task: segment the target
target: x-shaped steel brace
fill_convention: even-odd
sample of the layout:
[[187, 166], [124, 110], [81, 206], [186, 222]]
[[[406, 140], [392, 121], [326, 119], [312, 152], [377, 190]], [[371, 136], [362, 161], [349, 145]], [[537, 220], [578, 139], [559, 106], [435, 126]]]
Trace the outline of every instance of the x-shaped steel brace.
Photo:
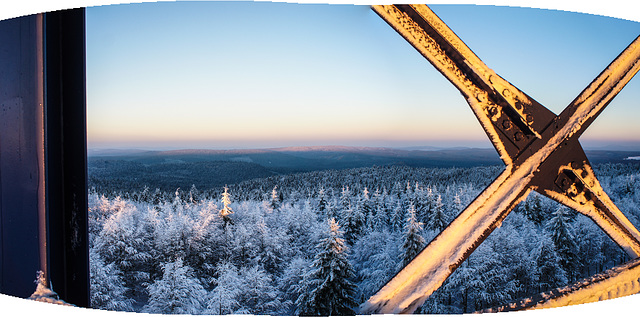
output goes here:
[[360, 313], [410, 313], [423, 304], [427, 297], [440, 287], [448, 277], [505, 218], [513, 208], [533, 190], [553, 199], [591, 218], [633, 259], [640, 257], [640, 233], [620, 211], [602, 189], [577, 139], [640, 68], [640, 36], [633, 42], [559, 115], [554, 114], [488, 68], [426, 5], [379, 5], [372, 8], [412, 45], [462, 93], [506, 165], [506, 169], [464, 210], [408, 264], [374, 295], [360, 307]]

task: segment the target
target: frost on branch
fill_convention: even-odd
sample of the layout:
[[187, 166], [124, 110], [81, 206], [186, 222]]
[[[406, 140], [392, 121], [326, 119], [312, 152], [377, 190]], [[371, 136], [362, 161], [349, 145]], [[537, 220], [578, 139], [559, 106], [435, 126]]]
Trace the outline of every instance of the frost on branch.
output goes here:
[[314, 260], [312, 271], [304, 277], [303, 283], [306, 291], [301, 294], [296, 303], [298, 307], [297, 313], [301, 315], [353, 315], [356, 302], [353, 297], [356, 291], [356, 286], [351, 282], [355, 273], [347, 258], [347, 249], [342, 237], [342, 233], [335, 219], [330, 219], [328, 237], [322, 240], [317, 247], [319, 251]]

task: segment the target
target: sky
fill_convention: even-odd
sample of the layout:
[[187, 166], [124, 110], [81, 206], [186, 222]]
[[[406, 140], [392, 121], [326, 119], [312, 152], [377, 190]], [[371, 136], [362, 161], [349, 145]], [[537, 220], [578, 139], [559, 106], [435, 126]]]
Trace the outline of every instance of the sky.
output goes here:
[[[367, 6], [237, 2], [161, 2], [93, 7], [87, 9], [87, 131], [89, 148], [254, 148], [313, 145], [389, 146], [459, 146], [492, 147], [461, 94], [402, 38]], [[640, 32], [640, 23], [586, 14], [536, 9], [465, 5], [435, 5], [431, 7], [489, 67], [555, 113], [561, 112]], [[611, 144], [640, 146], [640, 79], [634, 78], [583, 135], [580, 140], [586, 148]]]

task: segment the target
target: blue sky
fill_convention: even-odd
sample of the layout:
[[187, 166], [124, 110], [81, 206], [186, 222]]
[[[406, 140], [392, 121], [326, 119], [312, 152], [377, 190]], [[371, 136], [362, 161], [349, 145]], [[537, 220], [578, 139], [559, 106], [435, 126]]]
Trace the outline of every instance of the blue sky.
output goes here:
[[[420, 145], [489, 147], [490, 143], [464, 100], [453, 86], [367, 6], [232, 2], [172, 2], [105, 6], [87, 9], [87, 58], [88, 138], [90, 147], [198, 148], [235, 148], [310, 145], [416, 146]], [[640, 23], [591, 15], [547, 10], [480, 6], [449, 5], [431, 7], [488, 66], [554, 112], [559, 113], [640, 33]], [[586, 147], [612, 142], [640, 144], [640, 79], [634, 78], [580, 139]]]

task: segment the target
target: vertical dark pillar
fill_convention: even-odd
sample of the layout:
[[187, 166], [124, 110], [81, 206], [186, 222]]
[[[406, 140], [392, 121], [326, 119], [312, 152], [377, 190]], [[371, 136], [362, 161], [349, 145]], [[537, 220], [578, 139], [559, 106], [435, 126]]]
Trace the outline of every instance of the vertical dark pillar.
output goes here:
[[43, 269], [45, 258], [40, 254], [44, 254], [41, 242], [45, 241], [42, 235], [44, 208], [44, 192], [42, 123], [43, 119], [42, 104], [42, 16], [30, 16], [0, 21], [0, 292], [19, 297], [27, 297], [36, 290], [34, 282], [38, 270]]
[[86, 135], [85, 48], [85, 9], [73, 9], [44, 14], [44, 46], [45, 56], [44, 63], [45, 85], [45, 144], [46, 196], [48, 220], [49, 277], [54, 290], [59, 294], [61, 299], [79, 306], [89, 307], [89, 281], [87, 213]]
[[0, 21], [0, 293], [26, 298], [34, 292], [36, 272], [42, 270], [61, 299], [79, 306], [89, 306], [89, 281], [87, 231], [85, 54], [85, 33], [84, 8], [36, 15]]

